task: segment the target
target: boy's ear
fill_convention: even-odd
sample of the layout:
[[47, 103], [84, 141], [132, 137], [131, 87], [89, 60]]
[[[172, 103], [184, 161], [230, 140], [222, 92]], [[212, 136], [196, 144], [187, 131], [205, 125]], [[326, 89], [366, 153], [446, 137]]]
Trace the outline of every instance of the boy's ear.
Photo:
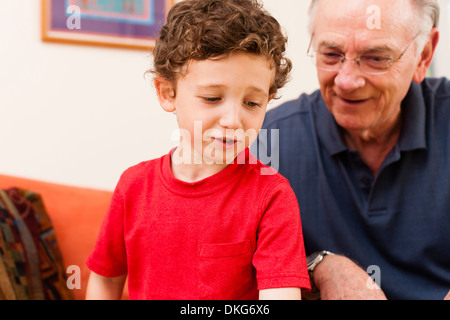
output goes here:
[[175, 111], [174, 101], [175, 99], [175, 90], [173, 87], [172, 83], [166, 79], [161, 77], [157, 77], [154, 79], [154, 83], [160, 104], [164, 111], [171, 112]]
[[268, 104], [269, 104], [271, 100], [276, 99], [277, 93], [273, 93], [270, 95], [269, 96], [267, 103]]

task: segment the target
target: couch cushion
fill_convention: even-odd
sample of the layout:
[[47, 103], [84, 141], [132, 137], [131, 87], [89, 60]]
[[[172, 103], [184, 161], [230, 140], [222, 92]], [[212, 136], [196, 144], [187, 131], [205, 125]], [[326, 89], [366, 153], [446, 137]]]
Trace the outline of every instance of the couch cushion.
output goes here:
[[43, 205], [41, 197], [35, 193], [15, 188], [0, 191], [0, 279], [0, 298], [11, 300], [58, 300], [62, 299], [67, 300], [73, 298], [72, 293], [66, 286], [66, 274], [61, 253], [56, 240], [53, 226]]
[[[85, 263], [87, 257], [93, 248], [104, 216], [107, 210], [112, 195], [111, 191], [93, 189], [76, 187], [4, 175], [0, 175], [0, 188], [6, 188], [17, 187], [33, 191], [41, 195], [48, 213], [52, 221], [63, 257], [64, 263], [66, 268], [73, 265], [78, 266], [81, 272], [81, 288], [72, 290], [75, 299], [84, 299], [88, 280], [90, 272]], [[125, 287], [124, 298], [127, 298], [127, 291]], [[71, 273], [67, 274], [70, 278]]]

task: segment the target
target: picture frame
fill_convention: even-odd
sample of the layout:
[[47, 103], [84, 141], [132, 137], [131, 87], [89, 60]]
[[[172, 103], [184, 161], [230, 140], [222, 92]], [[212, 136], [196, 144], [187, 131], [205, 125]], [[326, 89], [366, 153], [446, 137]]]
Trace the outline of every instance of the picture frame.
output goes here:
[[41, 0], [42, 18], [42, 40], [46, 42], [54, 42], [115, 47], [149, 50], [154, 47], [156, 37], [166, 18], [168, 12], [176, 0]]

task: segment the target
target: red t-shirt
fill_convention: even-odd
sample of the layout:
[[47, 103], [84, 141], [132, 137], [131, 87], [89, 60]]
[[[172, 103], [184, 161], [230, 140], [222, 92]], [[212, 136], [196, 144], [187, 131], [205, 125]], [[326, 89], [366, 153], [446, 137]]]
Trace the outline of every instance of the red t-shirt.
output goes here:
[[130, 299], [184, 299], [188, 300], [207, 299], [258, 299], [258, 290], [285, 287], [298, 287], [309, 289], [309, 285], [299, 211], [297, 200], [287, 180], [277, 173], [270, 175], [261, 175], [261, 168], [267, 168], [248, 153], [246, 149], [246, 164], [236, 161], [217, 174], [194, 183], [183, 182], [173, 176], [170, 163], [170, 153], [158, 159], [140, 163], [124, 172], [114, 192], [112, 200], [94, 249], [87, 261], [88, 267], [97, 274], [108, 277], [115, 277], [127, 273]]

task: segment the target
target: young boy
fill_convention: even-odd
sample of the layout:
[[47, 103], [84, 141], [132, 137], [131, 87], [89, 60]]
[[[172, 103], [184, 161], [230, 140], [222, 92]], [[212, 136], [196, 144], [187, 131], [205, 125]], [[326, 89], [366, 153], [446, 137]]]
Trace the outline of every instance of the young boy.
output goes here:
[[260, 173], [266, 168], [248, 152], [248, 146], [256, 137], [264, 119], [267, 104], [285, 83], [292, 63], [284, 57], [286, 40], [277, 21], [261, 8], [256, 0], [185, 0], [174, 5], [158, 37], [154, 51], [154, 82], [162, 109], [171, 112], [175, 111], [181, 134], [180, 144], [163, 158], [141, 163], [125, 171], [117, 186], [95, 247], [86, 263], [92, 271], [87, 290], [87, 299], [119, 299], [127, 276], [130, 299], [301, 299], [300, 288], [309, 289], [299, 210], [296, 198], [287, 180], [275, 172], [268, 174]]

